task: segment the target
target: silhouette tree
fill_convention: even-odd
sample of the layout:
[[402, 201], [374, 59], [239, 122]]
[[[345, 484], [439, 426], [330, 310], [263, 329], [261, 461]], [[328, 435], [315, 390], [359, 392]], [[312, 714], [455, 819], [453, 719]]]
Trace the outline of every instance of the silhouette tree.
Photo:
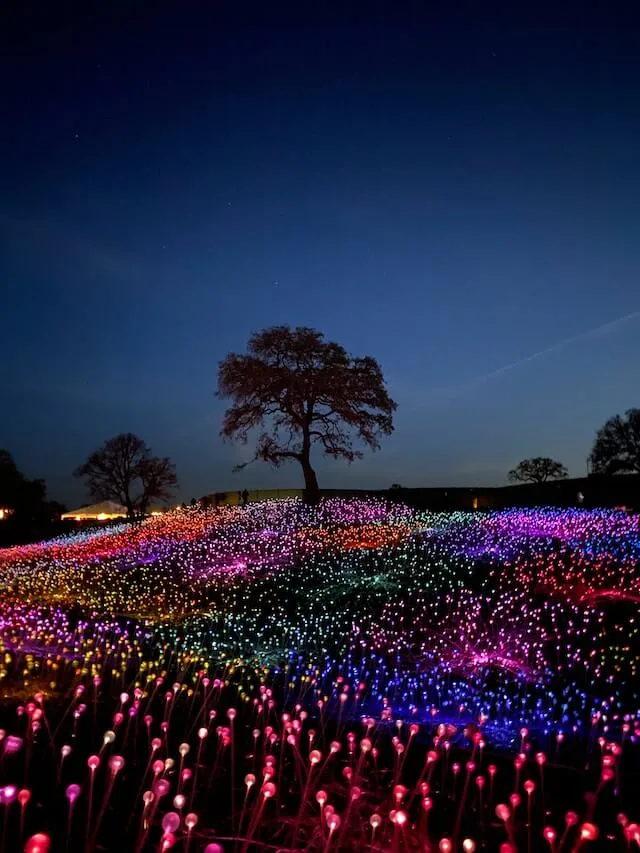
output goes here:
[[166, 502], [177, 484], [174, 465], [168, 457], [157, 457], [152, 455], [151, 450], [143, 440], [131, 433], [124, 433], [108, 440], [88, 457], [86, 461], [75, 470], [74, 476], [85, 479], [90, 495], [97, 500], [114, 500], [126, 507], [129, 518], [146, 513], [152, 500]]
[[34, 536], [38, 538], [48, 535], [51, 522], [58, 519], [63, 509], [62, 505], [46, 500], [46, 485], [44, 480], [40, 479], [31, 480], [25, 477], [18, 468], [11, 454], [6, 450], [0, 449], [0, 509], [10, 509], [8, 518], [5, 516], [0, 527], [0, 533], [3, 545], [19, 542], [30, 541]]
[[6, 450], [0, 449], [0, 506], [12, 509], [16, 515], [24, 519], [40, 516], [47, 513], [45, 480], [40, 479], [30, 480], [23, 475], [18, 468], [11, 454]]
[[563, 479], [567, 478], [568, 474], [566, 467], [560, 463], [548, 457], [537, 457], [523, 460], [513, 469], [508, 473], [508, 477], [511, 482], [525, 482], [541, 484], [553, 479]]
[[0, 506], [16, 511], [17, 507], [23, 500], [26, 481], [24, 477], [18, 469], [16, 464], [11, 454], [6, 450], [0, 448]]
[[387, 393], [380, 365], [373, 357], [351, 357], [340, 344], [327, 341], [319, 331], [305, 327], [276, 326], [253, 334], [249, 341], [247, 354], [230, 353], [219, 365], [217, 396], [233, 401], [225, 413], [221, 436], [247, 443], [250, 431], [261, 427], [253, 460], [262, 460], [277, 466], [290, 459], [300, 463], [304, 477], [306, 502], [315, 503], [319, 497], [317, 477], [311, 462], [311, 449], [314, 444], [319, 445], [325, 455], [350, 462], [363, 456], [353, 445], [354, 438], [372, 449], [378, 449], [381, 436], [390, 434], [393, 430], [392, 417], [397, 405]]
[[640, 409], [630, 409], [623, 416], [617, 415], [609, 419], [598, 431], [590, 457], [591, 466], [594, 473], [608, 474], [627, 473], [640, 473]]

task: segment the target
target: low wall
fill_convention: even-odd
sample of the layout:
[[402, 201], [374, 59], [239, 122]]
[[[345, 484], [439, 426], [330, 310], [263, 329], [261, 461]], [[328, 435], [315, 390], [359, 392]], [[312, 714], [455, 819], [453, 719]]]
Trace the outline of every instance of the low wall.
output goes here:
[[[248, 502], [254, 502], [272, 499], [301, 498], [303, 493], [303, 489], [269, 489], [267, 490], [252, 490], [248, 491]], [[205, 506], [220, 506], [225, 505], [230, 506], [242, 504], [242, 491], [230, 491], [226, 492], [213, 493], [202, 498], [201, 501]]]
[[[370, 496], [407, 503], [417, 509], [442, 511], [503, 509], [513, 507], [531, 507], [542, 506], [600, 508], [615, 507], [640, 508], [640, 475], [619, 475], [608, 477], [594, 475], [587, 478], [575, 478], [538, 484], [514, 484], [502, 487], [394, 488], [386, 490], [345, 490], [331, 489], [321, 490], [322, 496], [350, 498]], [[302, 497], [303, 489], [249, 490], [249, 502], [271, 499]], [[241, 491], [218, 493], [218, 505], [236, 505], [242, 503]], [[205, 505], [216, 506], [214, 493], [203, 499]]]

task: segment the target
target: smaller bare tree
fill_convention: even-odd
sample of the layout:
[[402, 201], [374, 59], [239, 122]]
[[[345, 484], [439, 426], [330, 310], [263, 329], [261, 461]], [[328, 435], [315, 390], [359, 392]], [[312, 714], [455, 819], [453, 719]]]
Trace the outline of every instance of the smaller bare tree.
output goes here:
[[513, 469], [509, 472], [508, 477], [511, 482], [532, 483], [542, 484], [549, 480], [566, 479], [568, 476], [568, 472], [565, 466], [559, 462], [547, 457], [537, 457], [523, 460]]
[[177, 483], [174, 463], [167, 457], [155, 457], [144, 441], [132, 433], [124, 433], [108, 440], [88, 457], [86, 461], [75, 470], [74, 476], [85, 479], [90, 495], [97, 500], [114, 500], [125, 506], [130, 518], [147, 512], [151, 501], [167, 502]]

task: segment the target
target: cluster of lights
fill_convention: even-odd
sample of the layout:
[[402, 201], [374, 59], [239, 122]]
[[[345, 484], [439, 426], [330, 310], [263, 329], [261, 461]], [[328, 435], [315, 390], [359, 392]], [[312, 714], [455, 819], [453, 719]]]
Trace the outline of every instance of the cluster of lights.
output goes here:
[[[0, 762], [0, 797], [7, 822], [14, 799], [21, 811], [7, 831], [32, 853], [52, 847], [51, 835], [84, 836], [85, 847], [134, 838], [136, 849], [167, 849], [179, 843], [202, 850], [247, 849], [275, 831], [283, 833], [282, 847], [410, 849], [425, 844], [444, 851], [492, 844], [497, 816], [505, 852], [535, 831], [538, 844], [585, 843], [600, 833], [593, 803], [558, 825], [560, 812], [544, 801], [544, 775], [557, 763], [597, 775], [593, 797], [623, 786], [623, 760], [634, 763], [640, 738], [637, 605], [640, 600], [640, 522], [623, 513], [543, 510], [481, 514], [421, 514], [385, 501], [330, 500], [314, 510], [287, 500], [211, 510], [180, 510], [130, 525], [79, 533], [50, 542], [0, 551], [0, 696], [15, 707], [1, 735], [0, 747], [19, 758]], [[54, 771], [44, 815], [28, 811], [37, 753]], [[127, 788], [138, 810], [120, 831], [104, 815], [118, 806], [118, 784]], [[617, 824], [602, 830], [625, 843], [640, 840], [640, 829], [619, 809]], [[231, 789], [224, 815], [210, 813], [211, 791]], [[68, 823], [55, 827], [56, 801], [66, 791]], [[140, 750], [145, 738], [151, 753], [141, 763]], [[23, 789], [11, 774], [25, 768]], [[488, 763], [489, 750], [498, 750], [495, 766]], [[28, 827], [47, 831], [28, 838]], [[417, 755], [424, 766], [415, 778]]]

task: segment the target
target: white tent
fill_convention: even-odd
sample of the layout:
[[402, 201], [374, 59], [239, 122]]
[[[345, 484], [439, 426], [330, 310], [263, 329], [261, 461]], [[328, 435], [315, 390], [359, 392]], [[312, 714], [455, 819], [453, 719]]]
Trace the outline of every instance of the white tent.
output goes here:
[[126, 517], [127, 515], [127, 508], [114, 501], [109, 500], [100, 503], [79, 508], [66, 513], [61, 516], [62, 520], [74, 520], [79, 521], [94, 520], [103, 521]]

